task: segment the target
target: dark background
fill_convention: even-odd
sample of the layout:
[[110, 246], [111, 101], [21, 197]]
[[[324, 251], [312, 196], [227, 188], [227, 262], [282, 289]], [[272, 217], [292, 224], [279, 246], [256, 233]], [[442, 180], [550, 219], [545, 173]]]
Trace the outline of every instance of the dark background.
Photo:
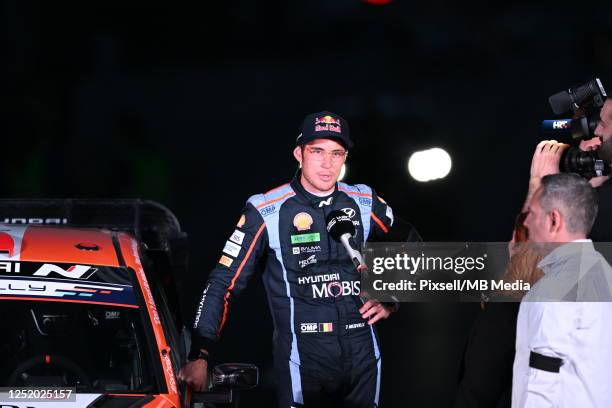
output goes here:
[[[205, 280], [248, 197], [286, 182], [297, 168], [291, 152], [303, 115], [326, 108], [347, 118], [357, 147], [350, 153], [347, 183], [369, 183], [393, 206], [395, 213], [412, 222], [427, 241], [507, 241], [525, 195], [532, 151], [539, 139], [539, 121], [554, 117], [546, 101], [549, 95], [597, 76], [608, 79], [612, 65], [612, 13], [607, 3], [556, 2], [499, 4], [497, 8], [438, 1], [399, 2], [380, 7], [355, 0], [259, 1], [205, 2], [205, 8], [99, 2], [94, 5], [13, 1], [0, 2], [0, 74], [2, 81], [0, 188], [3, 197], [136, 197], [157, 200], [173, 210], [192, 239], [191, 274], [183, 298], [189, 316]], [[384, 357], [382, 406], [448, 406], [453, 399], [461, 354], [478, 305], [406, 304], [394, 318], [380, 325]], [[256, 278], [235, 305], [217, 360], [255, 362], [262, 370], [262, 387], [245, 395], [244, 406], [261, 406], [274, 400], [271, 366], [271, 323], [260, 278]], [[446, 179], [424, 184], [411, 179], [406, 170], [407, 157], [415, 150], [437, 146], [449, 151], [454, 168]]]

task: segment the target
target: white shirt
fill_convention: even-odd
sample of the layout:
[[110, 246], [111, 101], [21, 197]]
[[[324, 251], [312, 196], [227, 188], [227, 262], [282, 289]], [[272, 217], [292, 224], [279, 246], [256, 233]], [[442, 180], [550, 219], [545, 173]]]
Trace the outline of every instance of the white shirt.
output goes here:
[[[612, 407], [612, 269], [601, 255], [595, 251], [590, 240], [581, 240], [581, 243], [571, 243], [560, 246], [547, 255], [538, 265], [545, 274], [531, 289], [521, 302], [517, 323], [516, 351], [513, 372], [512, 408], [555, 407], [563, 408]], [[529, 367], [529, 359], [531, 351], [544, 355], [563, 359], [559, 373]]]

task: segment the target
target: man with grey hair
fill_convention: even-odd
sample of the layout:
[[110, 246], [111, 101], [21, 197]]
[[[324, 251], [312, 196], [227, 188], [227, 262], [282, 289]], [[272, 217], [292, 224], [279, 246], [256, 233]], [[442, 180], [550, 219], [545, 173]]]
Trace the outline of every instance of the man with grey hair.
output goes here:
[[[576, 239], [585, 239], [592, 227], [598, 210], [597, 196], [595, 191], [586, 180], [575, 174], [563, 173], [545, 176], [541, 179], [539, 189], [535, 192], [527, 208], [527, 215], [523, 225], [528, 228], [530, 241], [537, 243], [554, 242], [569, 242]], [[534, 222], [550, 223], [550, 225], [533, 225]], [[563, 221], [565, 225], [559, 225]]]
[[577, 175], [564, 173], [544, 176], [539, 181], [539, 186], [530, 198], [526, 207], [528, 213], [523, 224], [529, 231], [529, 241], [547, 253], [538, 265], [545, 275], [534, 284], [521, 303], [517, 325], [516, 351], [513, 373], [512, 407], [612, 407], [612, 395], [609, 391], [612, 374], [612, 298], [611, 294], [612, 268], [587, 238], [597, 213], [597, 194], [587, 181]]

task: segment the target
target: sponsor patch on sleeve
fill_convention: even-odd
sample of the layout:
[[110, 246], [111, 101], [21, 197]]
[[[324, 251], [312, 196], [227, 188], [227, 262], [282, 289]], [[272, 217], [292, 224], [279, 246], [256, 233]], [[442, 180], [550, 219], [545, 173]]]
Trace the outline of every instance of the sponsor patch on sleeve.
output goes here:
[[219, 261], [219, 263], [229, 268], [232, 264], [233, 263], [233, 259], [228, 257], [224, 255], [222, 255]]
[[386, 214], [386, 215], [390, 220], [390, 226], [392, 226], [394, 221], [394, 217], [393, 212], [390, 206], [387, 205]]
[[235, 230], [229, 239], [233, 242], [239, 245], [242, 245], [245, 234], [246, 233], [236, 230]]
[[223, 252], [234, 257], [237, 257], [241, 249], [241, 246], [235, 244], [235, 243], [228, 241], [227, 240], [224, 249], [223, 247]]

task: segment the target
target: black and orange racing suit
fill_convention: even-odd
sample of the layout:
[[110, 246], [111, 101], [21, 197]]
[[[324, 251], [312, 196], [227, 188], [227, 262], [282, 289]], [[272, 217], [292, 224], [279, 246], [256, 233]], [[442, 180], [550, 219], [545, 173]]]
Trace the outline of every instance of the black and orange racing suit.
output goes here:
[[[299, 172], [291, 182], [265, 193], [250, 197], [235, 230], [226, 243], [218, 264], [211, 273], [197, 310], [193, 331], [193, 351], [201, 348], [212, 349], [223, 328], [231, 301], [246, 285], [261, 257], [265, 257], [264, 281], [274, 325], [274, 363], [281, 407], [304, 406], [325, 406], [326, 402], [332, 406], [377, 407], [379, 399], [381, 362], [376, 330], [362, 318], [358, 310], [364, 302], [360, 297], [360, 277], [344, 248], [330, 237], [326, 230], [326, 217], [332, 210], [340, 210], [350, 216], [356, 228], [355, 241], [359, 244], [367, 240], [384, 240], [395, 222], [391, 208], [369, 186], [338, 183], [334, 192], [326, 197], [313, 196], [300, 185]], [[404, 238], [411, 240], [421, 240], [417, 233], [410, 225]]]

